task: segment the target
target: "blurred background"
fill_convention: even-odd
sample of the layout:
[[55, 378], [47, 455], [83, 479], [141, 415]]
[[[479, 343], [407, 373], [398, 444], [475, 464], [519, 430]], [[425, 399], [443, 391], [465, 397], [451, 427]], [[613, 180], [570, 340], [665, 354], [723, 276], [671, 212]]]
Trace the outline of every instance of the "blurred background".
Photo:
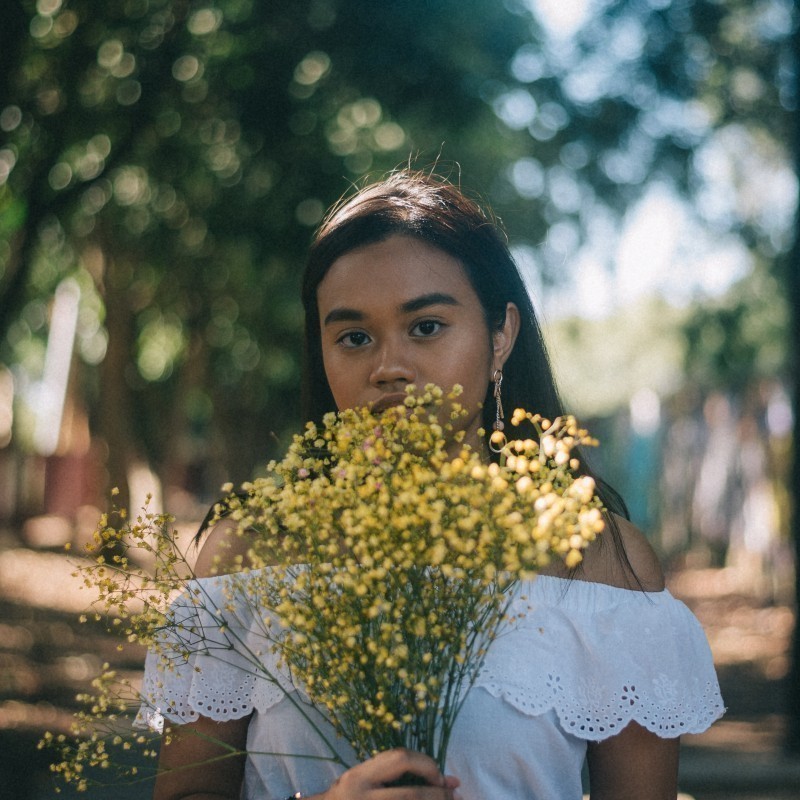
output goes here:
[[[67, 728], [77, 694], [106, 659], [135, 675], [143, 654], [75, 621], [92, 599], [77, 591], [65, 543], [79, 553], [116, 486], [120, 504], [138, 509], [148, 493], [189, 533], [226, 482], [248, 479], [279, 453], [297, 426], [302, 319], [298, 290], [306, 246], [326, 207], [364, 178], [406, 163], [436, 169], [486, 201], [503, 221], [542, 320], [568, 405], [602, 441], [598, 466], [619, 489], [668, 566], [670, 588], [696, 611], [709, 635], [729, 712], [707, 735], [686, 738], [681, 786], [693, 798], [795, 798], [800, 781], [800, 662], [796, 629], [799, 471], [792, 445], [797, 424], [800, 267], [798, 244], [798, 11], [790, 0], [299, 0], [279, 4], [242, 0], [3, 0], [0, 53], [0, 798], [50, 797], [46, 756], [34, 748], [41, 731]], [[95, 796], [147, 797], [140, 787]]]

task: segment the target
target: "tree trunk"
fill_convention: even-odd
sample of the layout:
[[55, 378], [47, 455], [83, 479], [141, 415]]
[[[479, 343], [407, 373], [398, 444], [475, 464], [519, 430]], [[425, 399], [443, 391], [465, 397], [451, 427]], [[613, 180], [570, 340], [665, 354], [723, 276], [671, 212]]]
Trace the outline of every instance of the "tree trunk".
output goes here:
[[203, 388], [207, 379], [207, 350], [200, 331], [191, 331], [185, 359], [179, 374], [174, 399], [170, 413], [170, 422], [164, 433], [165, 441], [163, 465], [159, 473], [165, 492], [165, 505], [168, 505], [168, 494], [177, 490], [196, 496], [203, 494], [203, 486], [197, 486], [198, 476], [193, 475], [193, 470], [202, 470], [202, 465], [207, 459], [207, 453], [194, 452], [193, 448], [202, 437], [196, 437], [190, 429], [190, 422], [186, 403], [191, 391]]
[[100, 396], [98, 406], [98, 431], [106, 446], [106, 468], [108, 480], [108, 489], [116, 488], [120, 491], [115, 500], [115, 505], [129, 510], [130, 498], [128, 479], [129, 469], [136, 451], [132, 425], [133, 413], [130, 390], [125, 377], [133, 344], [133, 317], [123, 280], [119, 278], [119, 266], [112, 261], [106, 261], [102, 289], [106, 310], [105, 322], [108, 335], [107, 351], [100, 367]]
[[[795, 218], [795, 239], [787, 269], [788, 298], [791, 318], [790, 325], [789, 357], [794, 421], [792, 460], [789, 476], [789, 495], [791, 504], [790, 537], [793, 544], [795, 575], [795, 625], [791, 649], [787, 704], [788, 724], [787, 750], [794, 754], [800, 754], [800, 625], [797, 620], [800, 615], [800, 203]], [[800, 113], [795, 112], [793, 138], [795, 171], [800, 177]], [[793, 45], [795, 68], [796, 95], [800, 88], [800, 28], [795, 26]]]

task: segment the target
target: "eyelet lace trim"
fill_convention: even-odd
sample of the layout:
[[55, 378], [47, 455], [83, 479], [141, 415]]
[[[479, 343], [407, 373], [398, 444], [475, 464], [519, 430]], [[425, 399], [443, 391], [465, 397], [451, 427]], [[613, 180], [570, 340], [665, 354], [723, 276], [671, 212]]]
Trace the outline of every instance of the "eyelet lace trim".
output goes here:
[[[531, 717], [554, 710], [564, 730], [583, 740], [600, 741], [621, 731], [631, 720], [664, 738], [703, 731], [725, 712], [705, 635], [692, 613], [667, 592], [646, 593], [577, 581], [541, 577], [520, 587], [511, 606], [507, 628], [495, 639], [474, 685]], [[172, 606], [171, 623], [160, 648], [162, 655], [148, 654], [138, 725], [161, 729], [164, 717], [177, 724], [194, 721], [201, 715], [220, 721], [239, 718], [255, 710], [263, 713], [294, 689], [287, 673], [279, 667], [267, 639], [262, 616], [246, 602], [235, 602], [225, 578], [202, 579], [203, 603], [182, 598]]]

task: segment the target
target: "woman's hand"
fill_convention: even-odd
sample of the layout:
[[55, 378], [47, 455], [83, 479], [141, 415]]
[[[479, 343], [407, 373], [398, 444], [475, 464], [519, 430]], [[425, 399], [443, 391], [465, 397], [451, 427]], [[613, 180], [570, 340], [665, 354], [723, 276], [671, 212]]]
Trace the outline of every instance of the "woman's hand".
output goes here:
[[[460, 783], [456, 777], [443, 775], [433, 759], [420, 753], [401, 748], [383, 752], [343, 773], [327, 791], [308, 800], [458, 800], [456, 789]], [[408, 773], [424, 780], [427, 785], [413, 786], [390, 786]]]

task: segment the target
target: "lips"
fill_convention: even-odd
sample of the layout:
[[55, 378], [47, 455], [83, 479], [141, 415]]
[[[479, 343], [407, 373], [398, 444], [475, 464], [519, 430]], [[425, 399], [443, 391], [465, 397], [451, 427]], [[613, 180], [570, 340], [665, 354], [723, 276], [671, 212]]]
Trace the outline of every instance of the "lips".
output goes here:
[[380, 398], [371, 405], [370, 409], [373, 414], [379, 414], [389, 408], [405, 405], [406, 393], [395, 393], [385, 395]]

